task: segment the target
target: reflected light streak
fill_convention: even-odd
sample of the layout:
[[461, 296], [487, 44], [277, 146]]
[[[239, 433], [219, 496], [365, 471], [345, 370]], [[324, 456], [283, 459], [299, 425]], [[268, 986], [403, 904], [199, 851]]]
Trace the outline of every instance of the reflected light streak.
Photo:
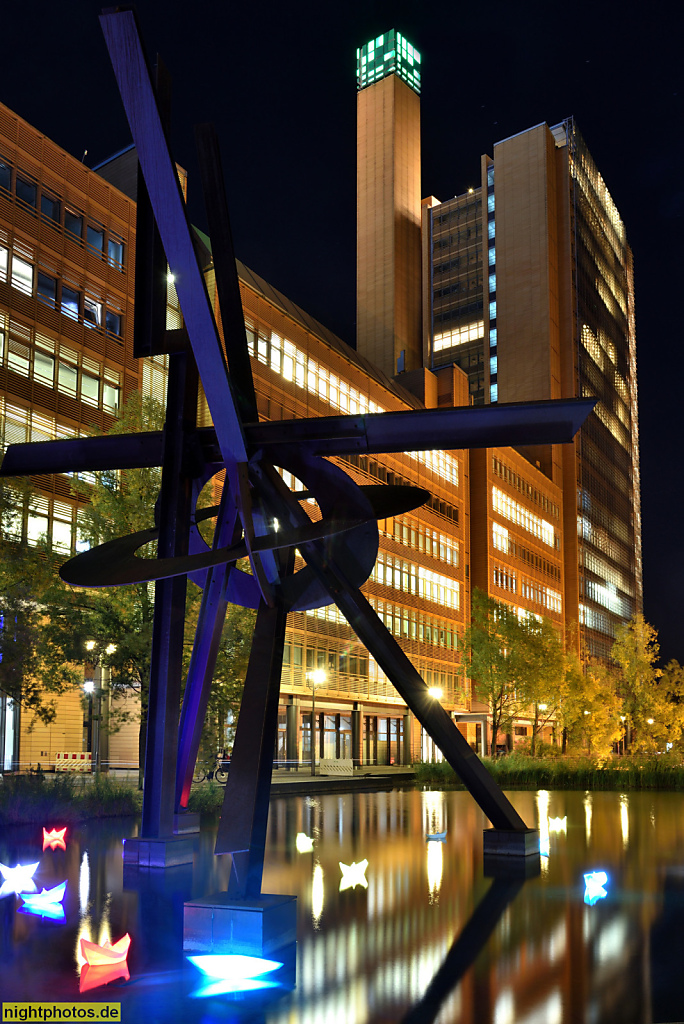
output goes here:
[[79, 907], [81, 915], [85, 914], [89, 901], [90, 875], [88, 853], [84, 852], [81, 862], [79, 874]]
[[0, 863], [0, 873], [3, 877], [3, 881], [0, 887], [0, 897], [10, 894], [18, 894], [23, 892], [32, 893], [36, 893], [37, 887], [33, 879], [33, 875], [38, 867], [39, 861], [33, 864], [23, 865], [18, 864], [13, 868]]
[[584, 798], [585, 822], [585, 829], [587, 845], [590, 842], [592, 833], [592, 821], [593, 799], [592, 794], [588, 791], [587, 791]]
[[428, 791], [421, 794], [424, 812], [425, 828], [425, 834], [436, 834], [445, 831], [445, 805], [444, 794], [437, 792]]
[[620, 796], [620, 817], [623, 849], [626, 849], [629, 844], [629, 816], [628, 812], [629, 806], [629, 799], [627, 793], [622, 793]]
[[48, 904], [41, 904], [35, 907], [29, 904], [24, 904], [18, 908], [18, 913], [30, 915], [52, 920], [58, 923], [63, 923], [65, 920], [65, 912], [61, 903], [52, 903]]
[[312, 883], [312, 891], [311, 900], [313, 924], [315, 929], [319, 929], [324, 903], [324, 874], [321, 865], [317, 863], [314, 868]]
[[[542, 858], [548, 858], [550, 853], [549, 824], [548, 811], [550, 796], [549, 792], [544, 790], [537, 791], [537, 802], [538, 824], [540, 836], [540, 854]], [[542, 870], [546, 870], [547, 866], [546, 860], [542, 860]]]
[[429, 895], [430, 903], [437, 903], [439, 898], [439, 893], [441, 886], [443, 871], [443, 847], [441, 843], [432, 842], [427, 844], [427, 871]]
[[343, 864], [342, 862], [338, 862], [342, 875], [339, 885], [339, 891], [342, 892], [349, 888], [355, 888], [358, 884], [368, 889], [368, 884], [365, 875], [369, 860], [365, 859], [358, 863], [354, 862], [350, 865]]
[[507, 988], [498, 995], [495, 1005], [494, 1010], [493, 1024], [514, 1024], [515, 1020], [515, 1009], [512, 989]]
[[561, 833], [567, 833], [567, 815], [562, 818], [559, 817], [549, 818], [548, 822], [549, 832], [560, 834]]
[[584, 873], [585, 888], [584, 901], [587, 905], [592, 906], [599, 900], [604, 898], [608, 895], [605, 886], [609, 878], [605, 871]]
[[296, 848], [299, 853], [307, 853], [313, 851], [313, 839], [302, 832], [298, 832], [296, 838]]

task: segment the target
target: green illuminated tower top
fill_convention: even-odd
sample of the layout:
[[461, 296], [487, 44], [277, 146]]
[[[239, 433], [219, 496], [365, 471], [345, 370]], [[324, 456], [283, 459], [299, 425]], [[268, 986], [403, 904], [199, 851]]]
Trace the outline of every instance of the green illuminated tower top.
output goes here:
[[371, 40], [357, 51], [357, 90], [361, 90], [391, 74], [395, 74], [401, 78], [420, 96], [421, 78], [419, 68], [421, 61], [421, 55], [403, 35], [394, 29]]

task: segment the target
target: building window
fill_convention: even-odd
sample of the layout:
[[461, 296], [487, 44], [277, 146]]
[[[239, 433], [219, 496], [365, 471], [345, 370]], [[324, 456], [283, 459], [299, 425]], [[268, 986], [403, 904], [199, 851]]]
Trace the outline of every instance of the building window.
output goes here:
[[60, 360], [58, 371], [58, 384], [59, 390], [76, 398], [78, 376], [76, 367], [69, 363], [64, 362]]
[[37, 187], [35, 183], [17, 175], [15, 187], [15, 191], [17, 198], [27, 205], [35, 209], [37, 202]]
[[124, 244], [121, 240], [110, 235], [108, 241], [108, 261], [110, 265], [119, 269], [123, 269]]
[[88, 223], [86, 233], [87, 244], [92, 248], [101, 253], [104, 251], [104, 230]]
[[59, 200], [44, 190], [41, 191], [41, 212], [45, 218], [59, 225], [61, 220], [61, 204]]
[[83, 231], [83, 217], [74, 211], [65, 208], [65, 217], [64, 224], [65, 230], [82, 239]]
[[38, 272], [37, 277], [37, 294], [38, 300], [55, 309], [57, 290], [57, 280], [48, 276]]
[[34, 272], [33, 266], [15, 255], [13, 255], [12, 262], [12, 286], [27, 294], [33, 294]]
[[4, 160], [0, 159], [0, 187], [7, 191], [11, 191], [11, 173], [12, 169], [10, 164]]
[[106, 331], [121, 337], [121, 316], [108, 309], [106, 311]]
[[102, 327], [102, 304], [95, 301], [85, 296], [84, 301], [84, 322], [87, 326]]
[[99, 387], [100, 383], [98, 379], [83, 372], [81, 373], [81, 400], [86, 403], [95, 406], [99, 405]]
[[34, 354], [34, 379], [52, 386], [54, 383], [54, 356], [46, 352], [39, 349], [35, 349]]
[[80, 293], [62, 284], [61, 305], [61, 310], [63, 314], [74, 319], [78, 319], [80, 310]]

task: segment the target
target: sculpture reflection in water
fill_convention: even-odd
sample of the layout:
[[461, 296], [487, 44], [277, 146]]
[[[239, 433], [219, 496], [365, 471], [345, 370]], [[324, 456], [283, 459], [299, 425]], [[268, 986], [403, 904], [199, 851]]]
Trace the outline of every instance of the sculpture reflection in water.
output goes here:
[[492, 884], [453, 943], [442, 964], [434, 975], [424, 995], [403, 1018], [402, 1024], [429, 1024], [436, 1019], [447, 999], [483, 950], [506, 910], [514, 901], [524, 886], [527, 879], [540, 873], [539, 856], [530, 858], [516, 870], [513, 864], [485, 860], [485, 875], [493, 876]]

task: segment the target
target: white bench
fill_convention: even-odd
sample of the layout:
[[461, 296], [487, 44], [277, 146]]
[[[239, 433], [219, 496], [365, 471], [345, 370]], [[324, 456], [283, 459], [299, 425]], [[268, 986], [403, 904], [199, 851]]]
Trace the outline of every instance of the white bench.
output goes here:
[[321, 774], [347, 776], [353, 775], [353, 758], [343, 758], [341, 759], [321, 759], [319, 763]]

